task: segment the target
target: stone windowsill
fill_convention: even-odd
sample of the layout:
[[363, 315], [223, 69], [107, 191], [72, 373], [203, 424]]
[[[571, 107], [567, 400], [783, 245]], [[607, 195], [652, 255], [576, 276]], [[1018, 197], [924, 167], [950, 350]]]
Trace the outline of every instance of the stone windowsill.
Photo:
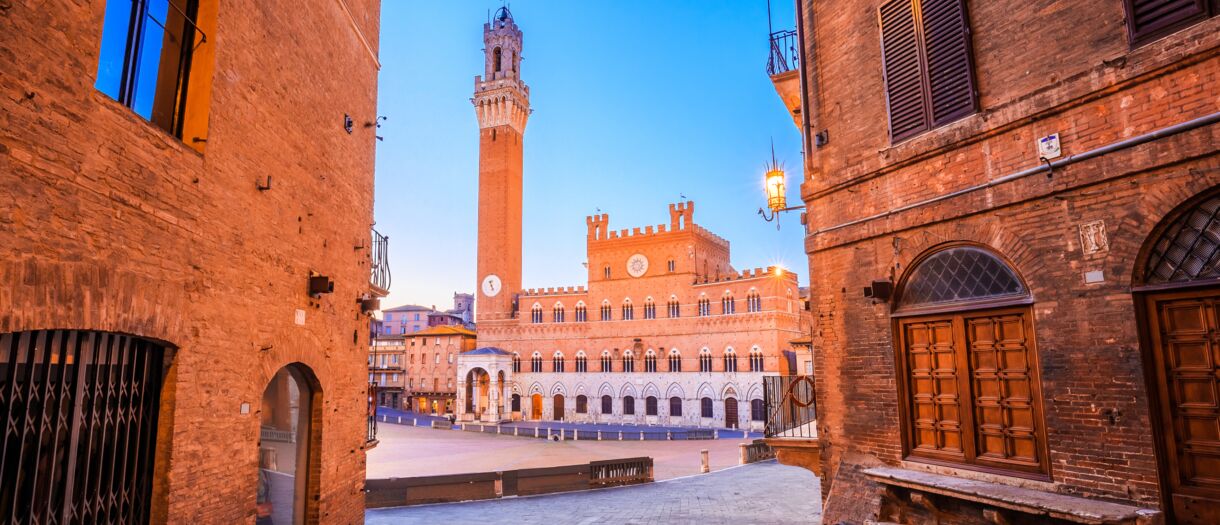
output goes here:
[[891, 467], [878, 467], [865, 470], [864, 474], [875, 482], [974, 502], [1028, 514], [1088, 524], [1142, 523], [1156, 523], [1161, 515], [1160, 511], [991, 482], [961, 478]]

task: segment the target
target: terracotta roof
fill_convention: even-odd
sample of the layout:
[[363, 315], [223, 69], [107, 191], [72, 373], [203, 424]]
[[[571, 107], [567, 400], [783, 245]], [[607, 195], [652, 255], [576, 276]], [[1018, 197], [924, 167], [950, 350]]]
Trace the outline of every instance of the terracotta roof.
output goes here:
[[442, 325], [435, 326], [406, 335], [411, 336], [446, 335], [458, 335], [474, 337], [476, 333], [459, 325]]
[[789, 341], [790, 344], [795, 345], [802, 346], [806, 346], [810, 345], [811, 341], [811, 336], [805, 336], [800, 338], [794, 339]]
[[432, 311], [432, 308], [418, 305], [403, 305], [392, 308], [387, 309], [383, 309], [382, 312], [388, 312], [411, 311]]

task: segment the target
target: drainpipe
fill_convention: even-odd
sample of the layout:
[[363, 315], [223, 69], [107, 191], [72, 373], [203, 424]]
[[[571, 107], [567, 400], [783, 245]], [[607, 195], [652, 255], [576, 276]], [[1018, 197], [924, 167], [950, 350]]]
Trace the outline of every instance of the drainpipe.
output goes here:
[[813, 54], [806, 55], [806, 42], [804, 18], [804, 0], [795, 0], [795, 14], [796, 18], [799, 59], [800, 104], [802, 123], [802, 147], [804, 151], [805, 163], [803, 171], [808, 171], [810, 163], [809, 159], [813, 153], [813, 149], [810, 130], [811, 126], [808, 98], [810, 88], [807, 75], [808, 67], [812, 65], [810, 58]]

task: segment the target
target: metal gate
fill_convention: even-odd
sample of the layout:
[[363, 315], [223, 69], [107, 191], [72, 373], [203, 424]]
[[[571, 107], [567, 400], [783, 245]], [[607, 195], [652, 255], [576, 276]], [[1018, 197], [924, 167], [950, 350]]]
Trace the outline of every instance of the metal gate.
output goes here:
[[164, 374], [165, 348], [155, 343], [126, 335], [101, 332], [54, 330], [0, 334], [0, 456], [0, 523], [64, 524], [69, 523], [148, 523], [149, 515], [160, 392]]

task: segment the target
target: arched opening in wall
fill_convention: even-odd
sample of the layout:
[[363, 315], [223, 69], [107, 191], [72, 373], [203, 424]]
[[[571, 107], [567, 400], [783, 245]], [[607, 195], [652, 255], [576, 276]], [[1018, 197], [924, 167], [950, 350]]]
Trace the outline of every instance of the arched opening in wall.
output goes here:
[[675, 396], [669, 399], [669, 415], [672, 417], [682, 417], [682, 398]]
[[904, 451], [909, 460], [949, 463], [976, 469], [996, 470], [1026, 477], [1044, 478], [1050, 475], [1031, 305], [1033, 300], [1027, 286], [1010, 264], [983, 246], [965, 243], [949, 243], [935, 247], [915, 259], [899, 283], [893, 320]]
[[530, 420], [542, 420], [543, 404], [543, 397], [541, 393], [536, 393], [531, 396], [531, 410], [529, 416]]
[[714, 417], [713, 410], [713, 400], [709, 397], [704, 397], [700, 399], [701, 415], [702, 418], [710, 418]]
[[729, 397], [724, 400], [725, 406], [725, 423], [727, 428], [738, 428], [738, 403], [736, 399], [737, 398]]
[[647, 396], [646, 399], [646, 416], [658, 416], [658, 399], [654, 396]]
[[1166, 522], [1185, 521], [1191, 516], [1220, 516], [1220, 461], [1220, 413], [1217, 409], [1217, 394], [1220, 390], [1220, 358], [1217, 353], [1220, 324], [1220, 188], [1214, 188], [1180, 205], [1163, 219], [1144, 242], [1134, 270], [1135, 303], [1157, 448], [1161, 489], [1169, 516]]
[[565, 409], [564, 403], [565, 401], [563, 394], [555, 394], [553, 397], [553, 420], [557, 421], [561, 421], [564, 419]]
[[309, 368], [298, 362], [283, 367], [273, 376], [264, 390], [261, 401], [258, 481], [256, 514], [260, 521], [272, 523], [297, 524], [307, 522], [317, 511], [318, 482], [316, 474], [320, 459], [323, 408], [320, 384]]
[[498, 73], [502, 71], [502, 51], [500, 47], [496, 47], [493, 51], [493, 67], [494, 67], [493, 71]]
[[622, 415], [635, 415], [635, 400], [633, 396], [625, 396], [623, 399], [623, 406]]
[[[158, 428], [172, 426], [170, 407], [162, 407], [161, 392], [174, 351], [169, 345], [127, 335], [96, 331], [50, 330], [0, 334], [0, 452], [0, 515], [5, 523], [86, 523], [104, 521], [135, 523], [155, 521], [152, 516], [155, 480], [164, 479], [165, 463], [169, 443], [158, 441], [158, 437], [172, 435], [172, 431]], [[105, 483], [85, 484], [105, 471]], [[125, 501], [126, 505], [116, 506], [114, 501]]]
[[521, 409], [521, 395], [514, 393], [511, 397], [511, 411], [516, 415], [520, 413]]
[[587, 407], [587, 396], [583, 395], [577, 395], [576, 402], [576, 413], [581, 414], [585, 414], [588, 412]]
[[760, 422], [765, 422], [766, 417], [763, 399], [754, 399], [750, 401], [751, 421]]
[[476, 367], [467, 372], [465, 384], [466, 386], [466, 413], [473, 414], [475, 419], [481, 419], [483, 414], [491, 407], [491, 393], [490, 376], [485, 369]]
[[613, 413], [612, 402], [612, 397], [609, 395], [603, 395], [601, 398], [601, 413], [605, 415], [610, 415]]

